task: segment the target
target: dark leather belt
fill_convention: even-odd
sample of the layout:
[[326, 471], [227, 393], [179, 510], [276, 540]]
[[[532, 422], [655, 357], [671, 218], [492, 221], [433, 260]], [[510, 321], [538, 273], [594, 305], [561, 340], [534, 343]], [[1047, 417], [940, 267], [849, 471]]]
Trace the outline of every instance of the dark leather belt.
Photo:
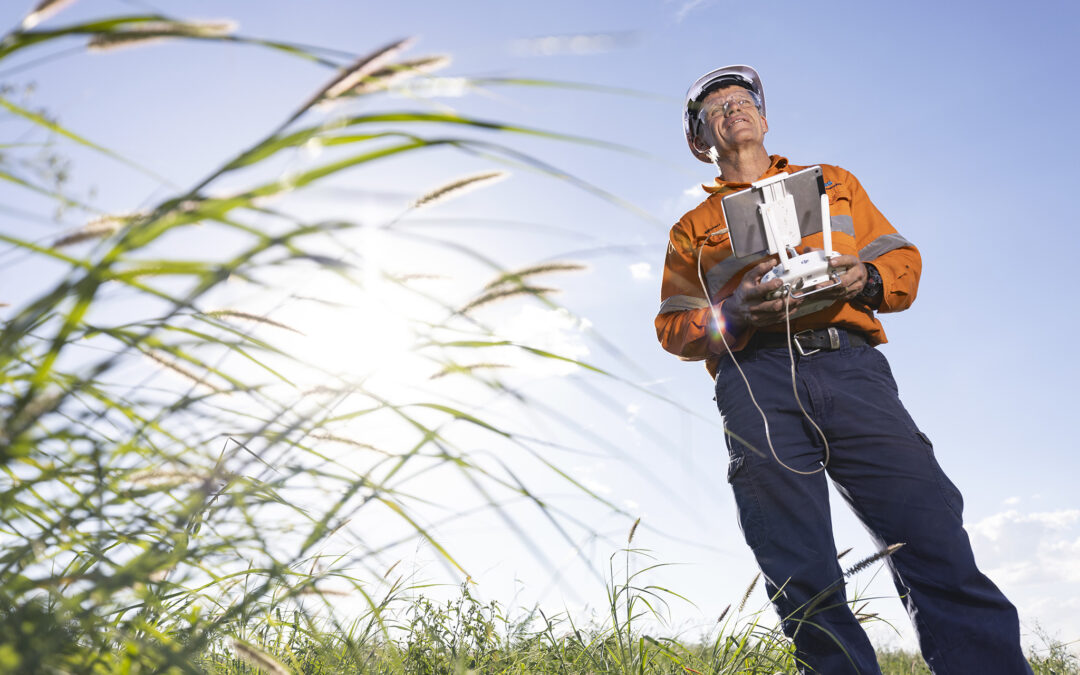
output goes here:
[[[820, 351], [835, 351], [841, 349], [844, 345], [845, 341], [853, 347], [863, 346], [869, 343], [867, 337], [862, 333], [831, 326], [826, 328], [802, 330], [792, 335], [792, 344], [796, 352], [804, 356]], [[757, 332], [749, 341], [746, 349], [761, 349], [782, 347], [786, 349], [787, 345], [787, 337], [785, 333], [769, 333]]]

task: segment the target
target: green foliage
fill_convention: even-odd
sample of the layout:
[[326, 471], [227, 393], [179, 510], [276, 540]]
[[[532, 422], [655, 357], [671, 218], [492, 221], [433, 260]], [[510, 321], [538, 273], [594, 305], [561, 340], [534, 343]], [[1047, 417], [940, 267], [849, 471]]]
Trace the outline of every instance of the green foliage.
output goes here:
[[[0, 91], [0, 110], [11, 136], [0, 157], [0, 178], [63, 215], [89, 218], [84, 226], [44, 239], [2, 233], [3, 254], [38, 265], [28, 279], [30, 295], [6, 310], [0, 342], [0, 589], [0, 662], [6, 672], [195, 672], [263, 668], [311, 672], [365, 667], [377, 644], [391, 644], [383, 612], [403, 589], [371, 572], [387, 542], [368, 541], [356, 525], [370, 518], [395, 519], [399, 541], [420, 540], [468, 577], [422, 511], [430, 501], [410, 483], [437, 468], [473, 486], [475, 503], [500, 512], [507, 501], [524, 499], [560, 529], [562, 514], [536, 497], [501, 460], [486, 460], [464, 443], [479, 437], [518, 452], [577, 486], [504, 422], [424, 381], [405, 394], [358, 373], [315, 363], [286, 341], [311, 329], [280, 320], [274, 310], [287, 305], [340, 313], [336, 298], [299, 296], [295, 279], [331, 278], [345, 298], [388, 292], [412, 307], [413, 356], [430, 364], [432, 374], [526, 406], [529, 398], [495, 373], [496, 357], [469, 364], [465, 356], [514, 349], [536, 361], [577, 362], [528, 344], [511, 342], [476, 318], [472, 301], [491, 292], [480, 283], [472, 296], [432, 293], [412, 283], [425, 269], [384, 272], [358, 241], [396, 238], [399, 249], [439, 245], [495, 279], [511, 301], [553, 304], [530, 280], [537, 274], [576, 268], [569, 264], [506, 269], [471, 247], [401, 230], [412, 212], [452, 197], [481, 180], [449, 173], [446, 186], [416, 197], [404, 212], [381, 224], [315, 217], [278, 199], [386, 161], [444, 149], [471, 152], [507, 166], [528, 166], [559, 180], [574, 180], [511, 146], [515, 136], [584, 143], [583, 139], [447, 112], [398, 110], [326, 117], [316, 105], [376, 98], [390, 83], [424, 76], [447, 63], [441, 56], [400, 61], [408, 40], [359, 56], [236, 35], [232, 24], [187, 22], [156, 15], [110, 17], [45, 29], [35, 27], [70, 3], [42, 3], [26, 22], [0, 38], [0, 60], [5, 66], [39, 50], [76, 40], [97, 51], [163, 39], [227, 42], [272, 50], [334, 70], [324, 84], [253, 145], [224, 160], [187, 189], [161, 185], [172, 193], [136, 212], [104, 214], [70, 192], [70, 172], [56, 147], [63, 143], [157, 180], [156, 175], [34, 107], [12, 87]], [[463, 643], [450, 642], [452, 654], [480, 650], [482, 615], [464, 606]], [[229, 279], [259, 293], [264, 308], [229, 307]], [[283, 173], [268, 162], [291, 153], [295, 170]], [[399, 667], [422, 652], [406, 649], [389, 661]], [[435, 632], [440, 626], [420, 612], [417, 628]], [[344, 555], [325, 552], [349, 533]], [[361, 434], [371, 428], [392, 430], [376, 441]], [[44, 136], [42, 143], [17, 143], [18, 134]], [[305, 161], [300, 146], [327, 150]], [[204, 253], [191, 259], [175, 253], [187, 249]]]

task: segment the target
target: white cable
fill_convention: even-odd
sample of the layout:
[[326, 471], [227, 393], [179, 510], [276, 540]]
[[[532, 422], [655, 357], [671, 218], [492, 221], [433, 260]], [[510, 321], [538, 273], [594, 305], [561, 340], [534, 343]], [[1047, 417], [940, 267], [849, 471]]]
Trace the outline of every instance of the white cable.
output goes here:
[[754, 396], [751, 385], [728, 344], [724, 335], [723, 321], [717, 308], [713, 303], [703, 276], [701, 259], [706, 240], [697, 251], [697, 267], [698, 277], [720, 338], [727, 352], [746, 386], [751, 401], [763, 421], [767, 443], [774, 459], [784, 468], [794, 473], [802, 475], [813, 475], [824, 470], [830, 460], [830, 451], [828, 442], [822, 430], [806, 411], [797, 390], [794, 357], [791, 341], [789, 305], [790, 296], [785, 287], [784, 291], [784, 300], [786, 335], [791, 369], [793, 392], [797, 403], [804, 416], [819, 434], [825, 446], [825, 459], [820, 467], [811, 471], [804, 471], [792, 468], [780, 459], [773, 445], [767, 417]]

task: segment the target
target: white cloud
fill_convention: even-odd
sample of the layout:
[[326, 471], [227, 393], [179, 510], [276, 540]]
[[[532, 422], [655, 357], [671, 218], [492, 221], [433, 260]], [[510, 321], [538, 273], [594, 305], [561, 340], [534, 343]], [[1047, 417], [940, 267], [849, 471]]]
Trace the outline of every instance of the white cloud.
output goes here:
[[1020, 503], [1021, 499], [1018, 497], [1014, 496], [1008, 498], [1003, 501], [1003, 504], [1010, 506], [1014, 506]]
[[647, 280], [652, 278], [652, 267], [650, 263], [644, 262], [639, 262], [630, 265], [629, 267], [632, 277], [635, 279]]
[[1064, 598], [1080, 599], [1080, 509], [1022, 513], [1015, 508], [990, 516], [967, 526], [980, 568], [996, 583], [1000, 585], [1020, 611], [1022, 620], [1028, 623], [1037, 621], [1052, 632], [1080, 633], [1080, 601], [1063, 602]]

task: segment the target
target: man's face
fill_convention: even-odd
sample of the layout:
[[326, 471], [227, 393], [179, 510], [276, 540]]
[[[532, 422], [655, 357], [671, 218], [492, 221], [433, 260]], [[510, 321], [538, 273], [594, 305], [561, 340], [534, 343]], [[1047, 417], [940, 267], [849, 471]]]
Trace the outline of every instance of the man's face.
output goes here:
[[715, 146], [721, 157], [742, 147], [763, 145], [764, 134], [769, 130], [766, 119], [760, 115], [748, 90], [735, 84], [709, 93], [703, 100], [699, 116], [700, 124], [697, 139], [705, 148]]

